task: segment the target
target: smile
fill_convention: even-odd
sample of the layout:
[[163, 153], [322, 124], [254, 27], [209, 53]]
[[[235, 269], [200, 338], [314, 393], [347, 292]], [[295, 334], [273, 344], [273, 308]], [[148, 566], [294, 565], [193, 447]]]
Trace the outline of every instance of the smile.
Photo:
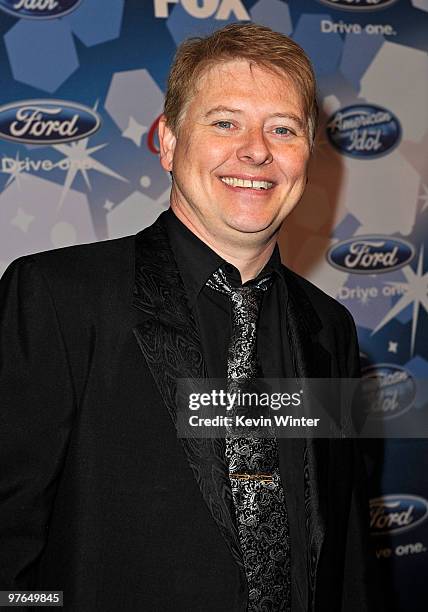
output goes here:
[[252, 189], [265, 190], [271, 189], [275, 184], [267, 181], [251, 180], [243, 179], [232, 177], [221, 177], [221, 181], [226, 184], [233, 187], [250, 188]]

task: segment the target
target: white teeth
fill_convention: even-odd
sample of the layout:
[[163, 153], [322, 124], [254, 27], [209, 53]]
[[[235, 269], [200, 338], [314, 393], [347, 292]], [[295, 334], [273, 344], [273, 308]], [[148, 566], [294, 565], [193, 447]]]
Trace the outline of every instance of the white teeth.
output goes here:
[[247, 188], [260, 189], [264, 190], [269, 189], [273, 187], [273, 183], [266, 181], [247, 180], [231, 177], [221, 177], [221, 180], [226, 184], [235, 187], [242, 187]]

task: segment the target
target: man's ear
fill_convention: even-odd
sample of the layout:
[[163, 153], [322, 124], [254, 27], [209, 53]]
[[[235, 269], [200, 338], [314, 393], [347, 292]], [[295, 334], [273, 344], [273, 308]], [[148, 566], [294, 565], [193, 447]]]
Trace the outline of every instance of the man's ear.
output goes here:
[[158, 133], [160, 149], [160, 161], [163, 168], [167, 171], [171, 172], [173, 167], [173, 160], [176, 142], [176, 137], [167, 125], [165, 115], [162, 114], [159, 120], [158, 127]]

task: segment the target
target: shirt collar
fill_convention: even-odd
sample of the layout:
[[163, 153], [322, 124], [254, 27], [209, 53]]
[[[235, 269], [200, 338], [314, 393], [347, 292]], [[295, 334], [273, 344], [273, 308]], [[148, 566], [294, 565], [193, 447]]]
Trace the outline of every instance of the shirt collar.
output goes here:
[[[220, 256], [201, 240], [180, 221], [169, 208], [163, 215], [164, 222], [172, 250], [188, 296], [190, 306], [194, 306], [200, 292], [212, 274], [221, 266], [232, 285], [241, 286], [241, 277], [238, 269]], [[278, 276], [282, 278], [281, 269], [281, 261], [279, 249], [276, 245], [270, 259], [257, 277], [257, 279], [272, 273], [274, 278]]]

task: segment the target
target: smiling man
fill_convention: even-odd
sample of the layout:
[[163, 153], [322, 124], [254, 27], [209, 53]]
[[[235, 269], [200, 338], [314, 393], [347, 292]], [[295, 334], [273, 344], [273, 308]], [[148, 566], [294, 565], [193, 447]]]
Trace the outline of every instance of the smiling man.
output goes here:
[[254, 277], [268, 260], [273, 250], [281, 224], [301, 198], [305, 186], [310, 149], [310, 138], [302, 96], [291, 78], [271, 68], [259, 67], [252, 59], [224, 59], [207, 66], [194, 84], [195, 92], [187, 104], [179, 126], [173, 128], [168, 120], [168, 97], [166, 112], [160, 122], [161, 160], [163, 167], [173, 172], [174, 179], [171, 197], [171, 208], [180, 221], [211, 248], [238, 268], [244, 281]]
[[159, 122], [160, 162], [172, 175], [171, 206], [152, 226], [131, 237], [24, 257], [11, 264], [1, 283], [1, 355], [2, 439], [0, 449], [2, 503], [0, 507], [0, 588], [64, 591], [64, 609], [76, 612], [131, 610], [174, 612], [365, 612], [371, 609], [368, 592], [367, 549], [368, 511], [360, 456], [353, 440], [238, 437], [229, 431], [224, 439], [177, 438], [177, 381], [181, 378], [225, 378], [238, 386], [260, 377], [357, 377], [358, 351], [353, 319], [341, 305], [282, 265], [276, 241], [282, 224], [302, 197], [317, 124], [314, 71], [302, 49], [288, 37], [256, 24], [232, 24], [204, 38], [189, 39], [179, 48], [169, 77], [164, 114]]

